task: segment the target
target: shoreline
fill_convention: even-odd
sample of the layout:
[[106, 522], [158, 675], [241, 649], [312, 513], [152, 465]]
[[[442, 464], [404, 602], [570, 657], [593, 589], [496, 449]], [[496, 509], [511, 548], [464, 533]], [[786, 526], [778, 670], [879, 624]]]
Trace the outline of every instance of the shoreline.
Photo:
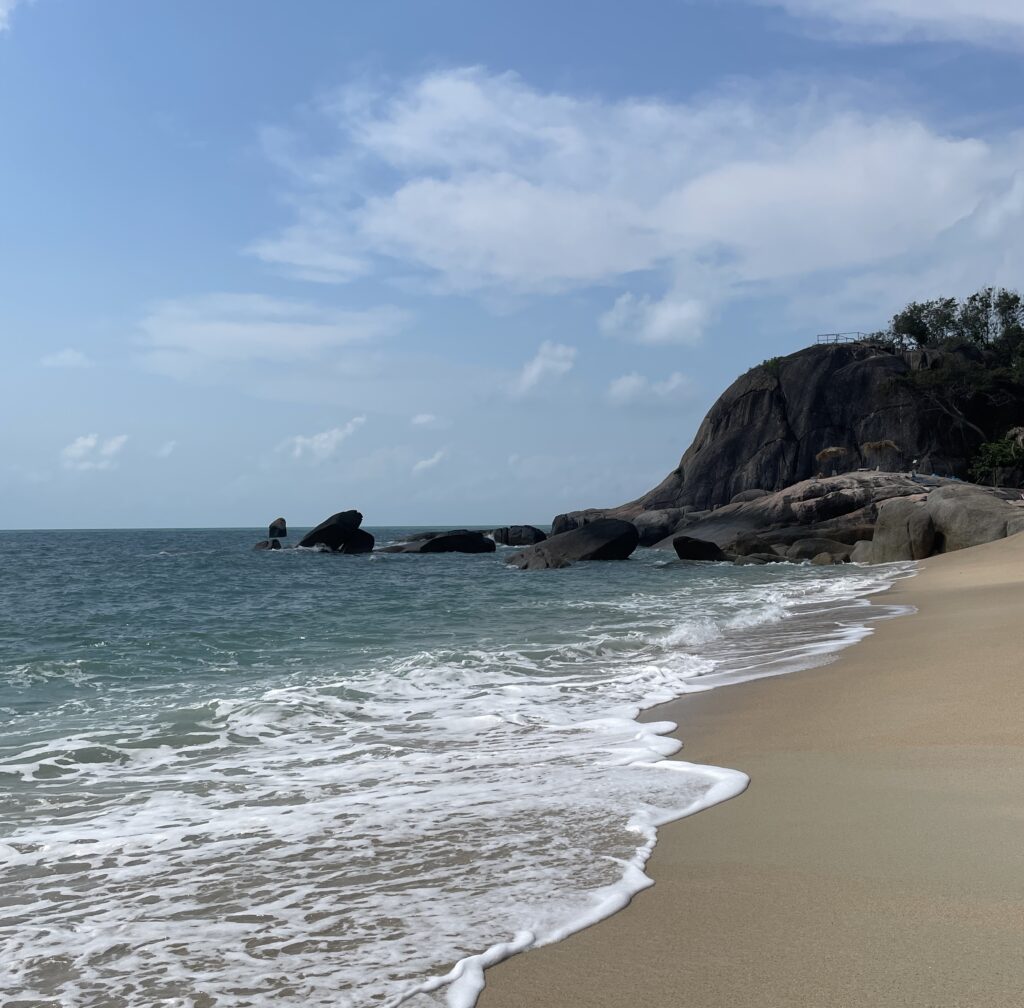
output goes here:
[[1019, 926], [1024, 890], [1024, 847], [1018, 837], [1024, 814], [1024, 741], [1017, 669], [1024, 644], [1024, 535], [925, 560], [917, 577], [900, 580], [875, 601], [913, 606], [917, 612], [875, 623], [873, 633], [822, 666], [682, 697], [644, 712], [641, 721], [675, 720], [683, 760], [738, 769], [753, 779], [743, 795], [662, 827], [646, 871], [656, 882], [622, 911], [558, 943], [520, 954], [488, 970], [480, 1008], [651, 1005], [691, 1004], [694, 1008], [840, 1005], [1017, 1006], [1024, 983]]

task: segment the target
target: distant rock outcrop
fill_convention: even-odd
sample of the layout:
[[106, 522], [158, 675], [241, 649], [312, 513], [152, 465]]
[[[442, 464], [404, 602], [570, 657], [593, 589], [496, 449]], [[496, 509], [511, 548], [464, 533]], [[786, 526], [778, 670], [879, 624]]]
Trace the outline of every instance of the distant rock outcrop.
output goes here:
[[447, 532], [438, 532], [424, 533], [406, 542], [383, 547], [379, 552], [386, 553], [401, 553], [424, 554], [449, 553], [453, 552], [474, 554], [495, 552], [496, 548], [495, 541], [481, 531], [454, 530]]
[[689, 507], [697, 511], [750, 502], [756, 491], [774, 493], [820, 474], [851, 472], [860, 468], [917, 471], [964, 478], [981, 443], [1019, 423], [1024, 410], [1024, 387], [994, 376], [992, 388], [999, 392], [964, 396], [951, 416], [929, 382], [909, 380], [920, 373], [954, 373], [966, 361], [977, 367], [986, 352], [969, 346], [953, 350], [898, 350], [884, 343], [864, 342], [816, 345], [756, 366], [734, 382], [713, 405], [676, 468], [658, 486], [631, 503], [606, 509], [591, 508], [556, 516], [552, 529], [558, 533], [607, 516], [636, 521], [641, 514]]
[[282, 516], [273, 520], [269, 527], [268, 534], [268, 538], [275, 539], [286, 538], [288, 534], [286, 522]]
[[374, 537], [360, 527], [364, 516], [357, 510], [349, 510], [334, 514], [314, 528], [301, 539], [298, 545], [304, 548], [321, 548], [328, 551], [344, 553], [366, 553], [372, 551], [374, 544]]
[[527, 546], [542, 542], [547, 539], [547, 535], [542, 530], [530, 525], [518, 525], [498, 528], [492, 530], [491, 535], [496, 543], [509, 546]]
[[509, 563], [524, 570], [554, 569], [566, 567], [577, 561], [608, 560], [623, 560], [631, 556], [639, 544], [639, 535], [635, 526], [628, 522], [615, 519], [601, 519], [583, 527], [552, 536], [545, 541], [510, 557]]

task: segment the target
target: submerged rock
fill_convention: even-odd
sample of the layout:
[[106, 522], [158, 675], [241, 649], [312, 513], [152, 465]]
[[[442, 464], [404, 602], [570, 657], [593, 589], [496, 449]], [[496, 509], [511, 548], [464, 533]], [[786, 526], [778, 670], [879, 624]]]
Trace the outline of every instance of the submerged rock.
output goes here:
[[515, 546], [527, 546], [542, 542], [548, 538], [546, 533], [531, 525], [514, 525], [516, 526], [503, 527], [494, 529], [491, 534], [495, 542], [502, 545]]
[[720, 562], [727, 559], [726, 555], [718, 545], [710, 541], [683, 535], [673, 537], [672, 544], [679, 559], [686, 560], [710, 562]]
[[511, 557], [508, 562], [524, 570], [556, 569], [568, 566], [575, 562], [597, 560], [623, 560], [632, 555], [639, 543], [639, 533], [632, 523], [616, 519], [600, 519], [550, 537], [545, 541]]
[[496, 542], [481, 531], [453, 530], [448, 532], [436, 532], [424, 533], [406, 542], [383, 547], [379, 552], [388, 553], [403, 553], [424, 554], [457, 552], [471, 554], [490, 553], [496, 550]]
[[278, 539], [273, 538], [271, 539], [258, 542], [253, 548], [256, 550], [280, 550], [282, 547]]

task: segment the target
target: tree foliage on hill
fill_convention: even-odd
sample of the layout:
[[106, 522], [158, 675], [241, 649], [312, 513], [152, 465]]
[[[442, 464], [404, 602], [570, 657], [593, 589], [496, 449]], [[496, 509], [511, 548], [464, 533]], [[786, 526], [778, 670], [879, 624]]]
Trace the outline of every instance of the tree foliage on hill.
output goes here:
[[904, 347], [929, 348], [950, 350], [966, 346], [984, 350], [991, 359], [987, 362], [992, 369], [1004, 369], [1020, 380], [1024, 377], [1024, 300], [1018, 292], [1003, 288], [987, 287], [962, 300], [950, 297], [923, 302], [913, 302], [894, 315], [882, 338]]
[[928, 349], [952, 351], [934, 365], [910, 372], [901, 380], [929, 401], [936, 412], [958, 427], [971, 430], [982, 441], [988, 441], [994, 432], [985, 430], [971, 417], [988, 411], [978, 405], [1005, 406], [1024, 397], [1024, 300], [1018, 292], [988, 286], [964, 299], [944, 298], [912, 303], [893, 316], [887, 330], [877, 335], [878, 339], [901, 349]]

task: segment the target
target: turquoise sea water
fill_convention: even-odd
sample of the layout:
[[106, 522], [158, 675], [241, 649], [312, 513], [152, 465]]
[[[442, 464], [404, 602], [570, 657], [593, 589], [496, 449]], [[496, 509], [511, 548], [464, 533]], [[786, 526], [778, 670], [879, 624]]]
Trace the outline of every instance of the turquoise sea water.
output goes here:
[[[552, 940], [610, 912], [646, 883], [641, 870], [658, 823], [735, 792], [742, 777], [665, 760], [677, 747], [661, 727], [636, 723], [639, 709], [696, 689], [812, 664], [863, 634], [869, 598], [898, 573], [876, 569], [684, 564], [650, 549], [621, 564], [581, 564], [563, 571], [523, 572], [506, 567], [504, 548], [492, 555], [326, 555], [309, 551], [253, 552], [253, 530], [0, 532], [0, 986], [10, 1004], [69, 1006], [346, 1006], [472, 1004], [486, 957]], [[380, 543], [401, 538], [403, 529], [373, 529]]]

